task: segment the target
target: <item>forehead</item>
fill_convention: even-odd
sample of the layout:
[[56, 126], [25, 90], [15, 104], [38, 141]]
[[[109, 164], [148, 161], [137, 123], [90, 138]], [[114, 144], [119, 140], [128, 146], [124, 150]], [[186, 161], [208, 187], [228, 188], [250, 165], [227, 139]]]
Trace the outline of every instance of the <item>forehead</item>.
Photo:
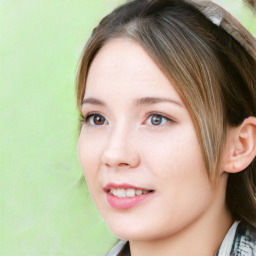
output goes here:
[[[135, 93], [139, 96], [152, 93], [156, 96], [162, 97], [170, 95], [179, 99], [179, 97], [173, 86], [169, 80], [164, 74], [142, 46], [138, 43], [130, 39], [122, 38], [116, 38], [118, 39], [113, 39], [106, 43], [98, 53], [91, 64], [88, 74], [86, 85], [85, 97], [95, 96], [94, 93], [105, 98], [111, 92], [112, 95], [119, 95], [119, 98], [123, 93], [127, 96]], [[146, 95], [147, 96], [152, 96], [152, 95]]]

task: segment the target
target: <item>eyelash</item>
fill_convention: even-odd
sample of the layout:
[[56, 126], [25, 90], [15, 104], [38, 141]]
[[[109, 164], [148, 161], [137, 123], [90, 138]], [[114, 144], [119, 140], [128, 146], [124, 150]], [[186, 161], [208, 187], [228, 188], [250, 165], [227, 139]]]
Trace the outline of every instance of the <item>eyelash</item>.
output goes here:
[[80, 121], [82, 125], [85, 124], [87, 124], [91, 126], [102, 126], [100, 125], [96, 125], [96, 124], [94, 125], [90, 124], [90, 118], [93, 117], [100, 117], [104, 119], [104, 122], [107, 121], [104, 116], [99, 113], [93, 113], [93, 112], [88, 114], [84, 117], [81, 117]]
[[[84, 117], [81, 116], [80, 121], [81, 124], [87, 124], [91, 126], [100, 126], [104, 125], [105, 123], [103, 123], [102, 125], [90, 124], [90, 119], [91, 117], [95, 117], [97, 116], [103, 118], [106, 123], [107, 121], [106, 119], [102, 114], [94, 112], [88, 114]], [[160, 117], [162, 122], [162, 119], [165, 119], [167, 123], [168, 122], [177, 122], [177, 121], [167, 116], [160, 113], [154, 112], [148, 115], [146, 119], [143, 123], [143, 124], [147, 124], [147, 121], [151, 118], [156, 117]], [[149, 125], [156, 126], [162, 126], [163, 124], [156, 125], [152, 124]]]
[[[145, 121], [145, 122], [142, 123], [147, 123], [147, 122], [150, 118], [152, 119], [154, 117], [160, 117], [162, 119], [166, 119], [166, 122], [164, 123], [171, 122], [175, 122], [175, 120], [161, 113], [156, 112], [150, 113], [147, 117]], [[150, 125], [155, 126], [162, 126], [163, 124], [156, 125], [152, 124]]]

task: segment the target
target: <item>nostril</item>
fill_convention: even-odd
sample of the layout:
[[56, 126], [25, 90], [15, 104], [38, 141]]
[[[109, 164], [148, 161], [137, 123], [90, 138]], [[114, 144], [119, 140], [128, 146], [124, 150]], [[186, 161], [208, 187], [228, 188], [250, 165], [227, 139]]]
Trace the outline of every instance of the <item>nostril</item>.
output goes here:
[[129, 166], [129, 164], [127, 163], [120, 163], [119, 166]]

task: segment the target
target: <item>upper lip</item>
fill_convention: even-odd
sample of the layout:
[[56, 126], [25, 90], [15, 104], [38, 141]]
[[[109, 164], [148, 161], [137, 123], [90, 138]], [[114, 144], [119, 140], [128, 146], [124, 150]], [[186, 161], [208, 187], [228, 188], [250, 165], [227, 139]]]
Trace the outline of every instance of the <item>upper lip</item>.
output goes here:
[[105, 186], [103, 187], [105, 188], [103, 188], [105, 192], [109, 192], [111, 188], [112, 189], [129, 189], [144, 190], [151, 190], [153, 189], [142, 187], [140, 187], [124, 183], [121, 184], [109, 183]]

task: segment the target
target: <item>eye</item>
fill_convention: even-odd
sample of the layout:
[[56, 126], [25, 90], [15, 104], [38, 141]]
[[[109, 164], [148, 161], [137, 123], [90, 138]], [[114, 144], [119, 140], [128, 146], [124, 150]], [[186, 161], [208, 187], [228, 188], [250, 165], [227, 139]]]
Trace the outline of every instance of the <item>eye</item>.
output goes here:
[[150, 116], [146, 121], [146, 123], [150, 125], [159, 126], [164, 124], [168, 122], [169, 120], [170, 122], [170, 119], [163, 116], [159, 114], [154, 114]]
[[99, 126], [107, 124], [107, 121], [102, 115], [98, 114], [88, 114], [85, 118], [85, 123], [92, 126]]

